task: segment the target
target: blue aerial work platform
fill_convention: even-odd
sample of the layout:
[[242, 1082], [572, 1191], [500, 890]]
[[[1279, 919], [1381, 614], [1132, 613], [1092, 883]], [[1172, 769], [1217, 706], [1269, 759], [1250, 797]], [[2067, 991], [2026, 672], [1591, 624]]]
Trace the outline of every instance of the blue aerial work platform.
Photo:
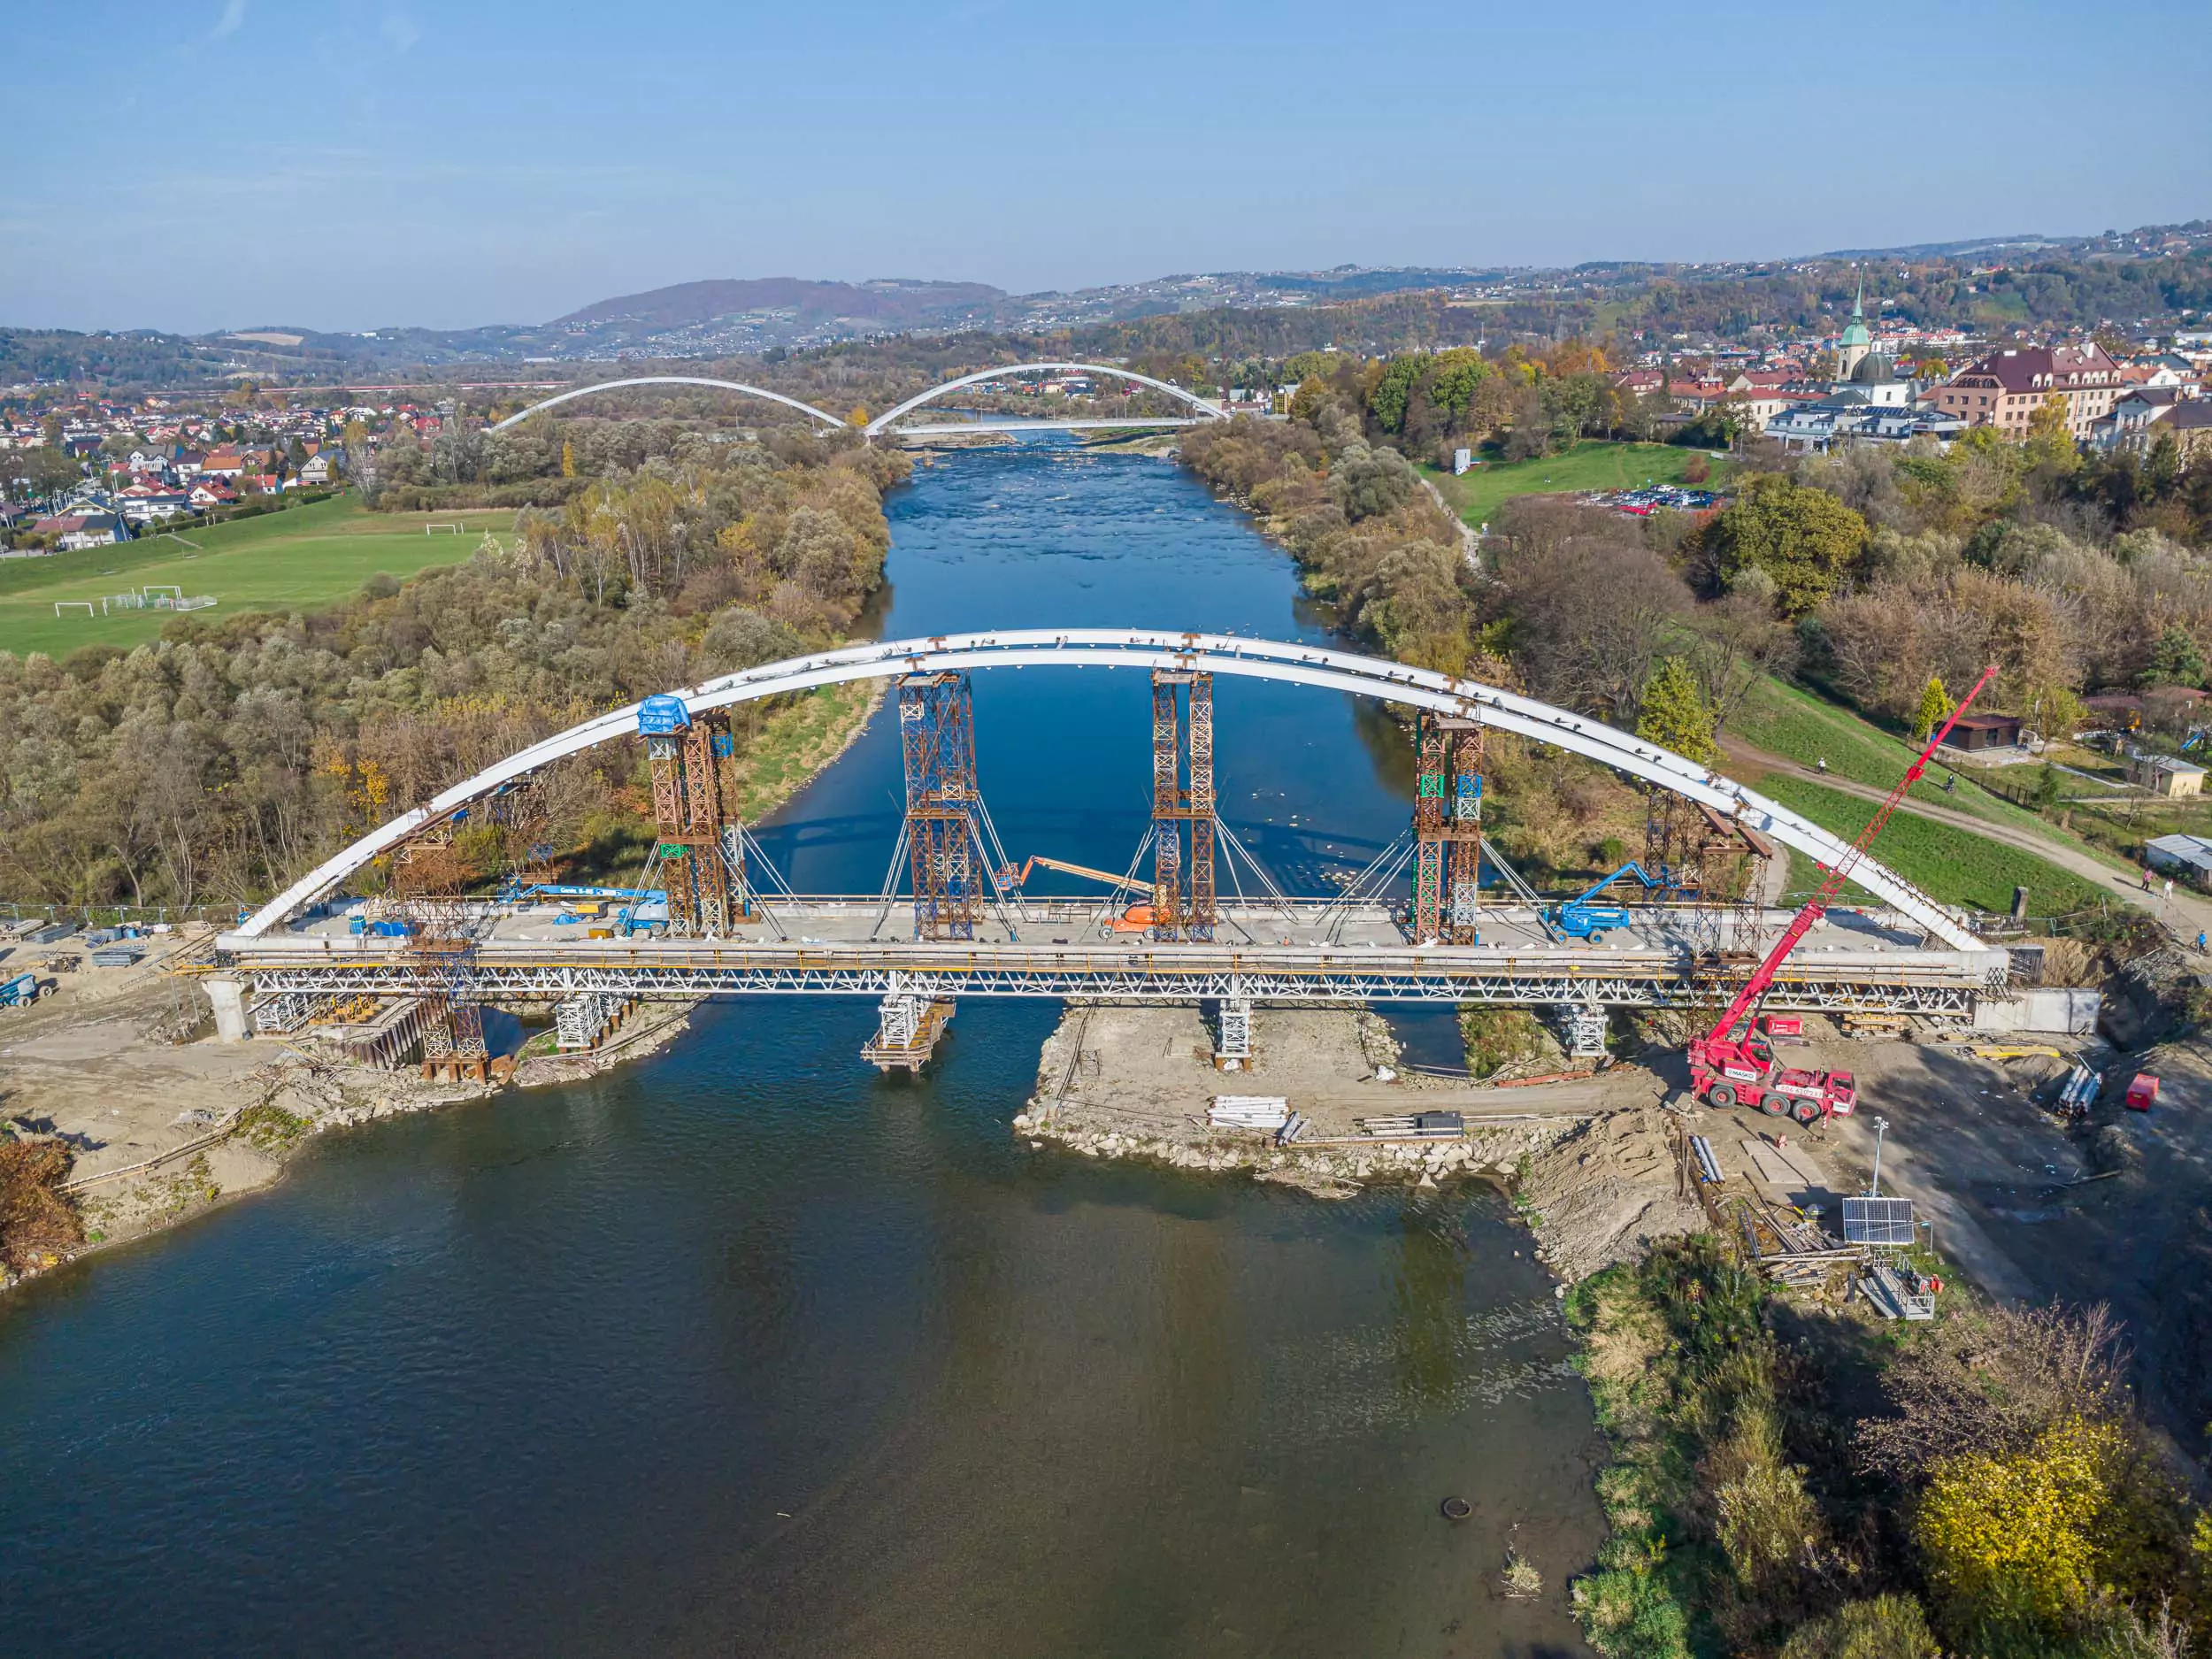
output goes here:
[[1645, 872], [1640, 864], [1632, 861], [1611, 872], [1578, 895], [1560, 904], [1548, 918], [1562, 934], [1601, 943], [1608, 932], [1628, 927], [1631, 918], [1626, 907], [1617, 904], [1594, 902], [1600, 895], [1624, 876], [1633, 875], [1647, 890], [1664, 886], [1660, 879]]

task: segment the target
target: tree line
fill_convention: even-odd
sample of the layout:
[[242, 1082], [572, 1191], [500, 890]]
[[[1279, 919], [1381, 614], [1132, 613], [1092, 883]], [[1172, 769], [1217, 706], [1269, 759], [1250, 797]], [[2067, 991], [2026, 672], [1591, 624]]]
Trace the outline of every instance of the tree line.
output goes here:
[[[85, 647], [62, 660], [0, 652], [0, 896], [27, 902], [163, 906], [247, 903], [265, 896], [360, 833], [507, 753], [607, 706], [841, 639], [879, 582], [888, 537], [879, 496], [907, 474], [904, 457], [847, 442], [839, 446], [718, 446], [587, 479], [561, 509], [527, 511], [466, 563], [402, 583], [379, 575], [347, 601], [311, 612], [173, 618], [153, 645]], [[544, 818], [533, 834], [588, 867], [630, 856], [650, 806], [627, 747], [580, 758], [540, 786]], [[485, 872], [523, 850], [488, 843], [475, 849]]]

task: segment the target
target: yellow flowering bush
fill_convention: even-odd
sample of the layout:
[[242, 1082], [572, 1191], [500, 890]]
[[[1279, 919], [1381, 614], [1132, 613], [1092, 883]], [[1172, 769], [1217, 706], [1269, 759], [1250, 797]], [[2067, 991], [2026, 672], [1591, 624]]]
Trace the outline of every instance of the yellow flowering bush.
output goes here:
[[2125, 1451], [2118, 1428], [2078, 1416], [2062, 1420], [2039, 1435], [2024, 1451], [2003, 1457], [1970, 1453], [1946, 1457], [1934, 1465], [1919, 1508], [1916, 1531], [1933, 1588], [1960, 1608], [2047, 1621], [2059, 1620], [2085, 1608], [2097, 1591], [2100, 1548], [2095, 1525], [2109, 1494], [2107, 1471]]

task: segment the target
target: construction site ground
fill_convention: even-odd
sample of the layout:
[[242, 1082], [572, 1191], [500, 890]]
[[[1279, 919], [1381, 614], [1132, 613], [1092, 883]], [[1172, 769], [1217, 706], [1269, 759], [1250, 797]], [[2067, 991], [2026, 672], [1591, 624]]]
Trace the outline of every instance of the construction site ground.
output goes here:
[[[1199, 1171], [1244, 1171], [1329, 1196], [1374, 1182], [1482, 1173], [1509, 1187], [1555, 1272], [1571, 1282], [1658, 1239], [1709, 1225], [1682, 1182], [1674, 1149], [1683, 1132], [1706, 1136], [1730, 1182], [1780, 1208], [1818, 1206], [1831, 1230], [1839, 1230], [1842, 1199], [1866, 1192], [1872, 1173], [1876, 1118], [1884, 1118], [1881, 1192], [1912, 1199], [1939, 1256], [1984, 1294], [2010, 1302], [2108, 1302], [2128, 1326], [2145, 1405], [2180, 1443], [2200, 1454], [2212, 1409], [2212, 1056], [2193, 1041], [2125, 1057], [2098, 1043], [2071, 1044], [2107, 1074], [2106, 1099], [2085, 1125], [2068, 1126], [2043, 1103], [2071, 1060], [1982, 1058], [1959, 1041], [1847, 1039], [1811, 1018], [1809, 1041], [1781, 1046], [1789, 1063], [1854, 1071], [1862, 1102], [1857, 1114], [1811, 1130], [1743, 1108], [1722, 1111], [1691, 1102], [1680, 1055], [1668, 1052], [1653, 1070], [1624, 1064], [1590, 1079], [1510, 1089], [1417, 1075], [1380, 1076], [1394, 1056], [1384, 1021], [1356, 1010], [1255, 1010], [1253, 1066], [1232, 1074], [1214, 1069], [1210, 1031], [1194, 1009], [1072, 1006], [1042, 1055], [1036, 1100], [1017, 1130], [1093, 1156], [1147, 1157]], [[1468, 1120], [1466, 1151], [1331, 1144], [1356, 1135], [1356, 1118], [1456, 1110]], [[1207, 1104], [1224, 1094], [1279, 1095], [1310, 1121], [1310, 1140], [1285, 1149], [1259, 1133], [1209, 1127]], [[2118, 1097], [2138, 1069], [2162, 1079], [2159, 1105], [2148, 1115], [2124, 1110]]]
[[[1655, 1078], [1628, 1066], [1570, 1080], [1505, 1087], [1402, 1071], [1386, 1022], [1364, 1010], [1255, 1010], [1252, 1062], [1234, 1072], [1216, 1070], [1211, 1033], [1194, 1007], [1071, 1005], [1041, 1055], [1037, 1096], [1015, 1129], [1092, 1156], [1147, 1158], [1198, 1171], [1245, 1171], [1329, 1199], [1378, 1183], [1435, 1184], [1440, 1178], [1481, 1175], [1517, 1189], [1553, 1268], [1570, 1281], [1701, 1223], [1701, 1212], [1681, 1194]], [[1214, 1096], [1225, 1094], [1280, 1096], [1307, 1121], [1305, 1133], [1286, 1148], [1259, 1132], [1211, 1126], [1206, 1114]], [[1360, 1121], [1445, 1110], [1463, 1114], [1464, 1138], [1425, 1142], [1362, 1136]]]
[[[2092, 1043], [2083, 1052], [2107, 1078], [2103, 1102], [2084, 1124], [2069, 1127], [2044, 1104], [2069, 1063], [2039, 1056], [2005, 1061], [1980, 1057], [1957, 1043], [1826, 1039], [1781, 1048], [1790, 1062], [1853, 1071], [1862, 1102], [1855, 1115], [1811, 1133], [1746, 1110], [1699, 1111], [1694, 1132], [1707, 1135], [1730, 1182], [1745, 1179], [1778, 1202], [1822, 1204], [1832, 1225], [1843, 1197], [1868, 1190], [1878, 1118], [1888, 1120], [1882, 1148], [1882, 1193], [1912, 1199], [1920, 1217], [1933, 1222], [1936, 1250], [1984, 1293], [2004, 1301], [2108, 1305], [2126, 1325], [2146, 1409], [2188, 1449], [2201, 1455], [2212, 1409], [2212, 1057], [2195, 1041], [2126, 1057]], [[1827, 1180], [1765, 1180], [1744, 1142], [1779, 1134]], [[2119, 1104], [2125, 1082], [2140, 1070], [2162, 1078], [2159, 1102], [2149, 1114]]]

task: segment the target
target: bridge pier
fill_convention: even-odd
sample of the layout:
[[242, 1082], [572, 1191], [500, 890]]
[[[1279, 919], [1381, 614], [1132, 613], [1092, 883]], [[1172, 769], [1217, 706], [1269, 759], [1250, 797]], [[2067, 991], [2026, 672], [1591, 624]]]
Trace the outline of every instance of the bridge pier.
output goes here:
[[1253, 1057], [1251, 1033], [1252, 1002], [1239, 977], [1232, 976], [1225, 995], [1219, 1000], [1214, 1058], [1217, 1070], [1234, 1071], [1249, 1069]]
[[245, 1002], [246, 987], [244, 982], [235, 979], [211, 977], [203, 982], [212, 1003], [218, 1039], [225, 1043], [248, 1041], [250, 1033]]
[[1557, 1012], [1563, 1042], [1569, 1057], [1577, 1060], [1602, 1058], [1606, 1053], [1607, 1013], [1604, 1008], [1594, 1002], [1570, 1002], [1559, 1003]]
[[877, 1034], [862, 1050], [863, 1057], [884, 1073], [901, 1069], [916, 1077], [926, 1064], [956, 1010], [950, 999], [927, 997], [897, 986], [881, 999]]

